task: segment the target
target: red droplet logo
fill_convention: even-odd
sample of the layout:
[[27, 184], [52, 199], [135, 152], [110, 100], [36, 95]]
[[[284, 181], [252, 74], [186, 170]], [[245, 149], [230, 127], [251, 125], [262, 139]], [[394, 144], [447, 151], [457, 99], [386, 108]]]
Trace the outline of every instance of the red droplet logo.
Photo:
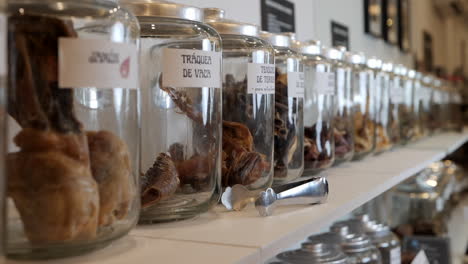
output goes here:
[[128, 58], [124, 60], [120, 66], [120, 71], [121, 77], [127, 79], [129, 75], [130, 71], [130, 57], [128, 57]]

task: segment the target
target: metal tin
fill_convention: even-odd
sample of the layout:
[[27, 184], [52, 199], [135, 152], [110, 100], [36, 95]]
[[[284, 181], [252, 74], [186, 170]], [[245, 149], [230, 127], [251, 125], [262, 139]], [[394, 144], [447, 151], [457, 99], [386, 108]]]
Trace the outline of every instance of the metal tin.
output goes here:
[[159, 0], [120, 0], [120, 4], [122, 4], [134, 14], [138, 17], [163, 17], [181, 19], [202, 22], [204, 18], [203, 11], [199, 8], [192, 6], [175, 3], [167, 1]]
[[348, 259], [346, 255], [337, 247], [326, 244], [320, 243], [311, 243], [307, 248], [303, 249], [294, 250], [283, 252], [277, 255], [277, 259], [290, 263], [305, 264], [314, 263], [341, 264], [348, 263]]
[[401, 246], [400, 242], [394, 233], [390, 229], [388, 226], [381, 224], [374, 223], [371, 229], [368, 229], [367, 235], [371, 238], [373, 244], [377, 247], [380, 252], [382, 259], [383, 264], [401, 264]]
[[[315, 235], [309, 236], [307, 242], [302, 243], [303, 248], [316, 243], [321, 243], [334, 245], [338, 245], [341, 243], [342, 237], [348, 235], [348, 228], [347, 226], [343, 226], [343, 232], [327, 232]], [[340, 234], [345, 233], [344, 236]]]
[[381, 261], [381, 257], [380, 253], [376, 247], [374, 246], [369, 238], [363, 235], [353, 234], [355, 235], [348, 235], [342, 244], [342, 248], [344, 252], [348, 255], [350, 263], [357, 264], [378, 264], [382, 263]]
[[293, 43], [291, 37], [285, 34], [267, 32], [265, 31], [261, 31], [260, 33], [260, 37], [265, 40], [269, 42], [272, 46], [282, 47], [291, 48]]
[[229, 35], [243, 35], [257, 37], [259, 36], [259, 27], [256, 25], [230, 20], [225, 18], [225, 11], [221, 9], [217, 8], [206, 8], [202, 10], [204, 11], [205, 23], [213, 27], [219, 34], [224, 35], [222, 34]]

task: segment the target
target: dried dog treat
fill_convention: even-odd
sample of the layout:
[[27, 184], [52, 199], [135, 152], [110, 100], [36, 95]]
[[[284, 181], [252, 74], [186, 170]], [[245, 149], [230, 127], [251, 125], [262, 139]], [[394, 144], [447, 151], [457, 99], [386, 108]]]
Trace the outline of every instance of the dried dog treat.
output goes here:
[[289, 122], [288, 104], [287, 89], [288, 91], [287, 80], [287, 74], [280, 74], [277, 70], [275, 76], [276, 77], [275, 88], [275, 121], [274, 144], [274, 159], [275, 178], [283, 178], [287, 177], [287, 168], [292, 159], [294, 153], [298, 145], [297, 142], [298, 141], [295, 130], [296, 129], [295, 125]]
[[223, 121], [223, 149], [226, 156], [224, 160], [227, 169], [223, 173], [222, 185], [225, 187], [237, 184], [248, 185], [253, 183], [258, 180], [269, 167], [263, 154], [253, 151], [253, 138], [248, 128], [244, 125], [240, 123], [234, 122]]
[[141, 179], [141, 200], [142, 208], [146, 208], [156, 204], [160, 201], [170, 198], [176, 191], [180, 183], [177, 170], [174, 163], [169, 155], [164, 153], [160, 153], [156, 159], [153, 165], [145, 174]]
[[26, 235], [33, 244], [51, 243], [67, 241], [93, 239], [96, 235], [99, 212], [99, 198], [98, 187], [91, 174], [87, 160], [84, 156], [82, 151], [87, 150], [86, 137], [82, 134], [65, 134], [39, 130], [31, 128], [24, 128], [15, 138], [15, 143], [21, 148], [20, 152], [7, 154], [8, 195], [12, 198], [21, 217]]
[[381, 152], [390, 148], [392, 144], [391, 143], [390, 137], [389, 137], [386, 129], [381, 124], [377, 124], [376, 129], [376, 150], [377, 152]]
[[87, 131], [87, 135], [92, 175], [99, 187], [100, 206], [99, 217], [99, 226], [108, 226], [112, 224], [116, 221], [125, 218], [128, 214], [131, 208], [132, 201], [136, 194], [136, 187], [133, 181], [131, 168], [130, 155], [127, 146], [121, 139], [111, 132], [107, 131]]
[[356, 111], [354, 117], [355, 139], [354, 141], [356, 153], [368, 152], [372, 150], [374, 141], [374, 122], [370, 120], [370, 118], [365, 114], [364, 116], [360, 111]]
[[[331, 139], [332, 135], [329, 130], [326, 122], [321, 122], [320, 126], [320, 136], [317, 135], [317, 124], [315, 124], [311, 127], [306, 127], [304, 134], [304, 168], [315, 168], [317, 169], [325, 167], [330, 163], [332, 158], [331, 155]], [[320, 145], [316, 145], [318, 141]]]
[[77, 37], [70, 23], [55, 18], [26, 15], [14, 15], [9, 18], [9, 41], [10, 57], [10, 79], [8, 105], [9, 114], [21, 125], [23, 130], [15, 137], [15, 142], [20, 149], [17, 153], [8, 153], [8, 195], [11, 196], [20, 214], [27, 237], [33, 243], [61, 242], [65, 241], [91, 239], [96, 236], [99, 212], [99, 198], [98, 187], [91, 173], [87, 140], [81, 124], [75, 116], [73, 105], [73, 90], [58, 88], [58, 37]]

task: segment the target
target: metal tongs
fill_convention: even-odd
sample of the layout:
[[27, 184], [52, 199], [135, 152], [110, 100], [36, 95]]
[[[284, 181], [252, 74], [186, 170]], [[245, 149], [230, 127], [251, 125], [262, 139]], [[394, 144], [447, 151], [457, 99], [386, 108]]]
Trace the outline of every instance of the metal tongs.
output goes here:
[[237, 184], [232, 187], [227, 187], [221, 198], [222, 204], [229, 210], [241, 211], [250, 203], [254, 203], [257, 210], [261, 216], [268, 216], [273, 214], [275, 208], [279, 205], [290, 205], [313, 204], [323, 203], [326, 202], [328, 195], [328, 183], [325, 177], [315, 177], [308, 179], [294, 182], [270, 188], [262, 192], [258, 192], [250, 191], [242, 185]]

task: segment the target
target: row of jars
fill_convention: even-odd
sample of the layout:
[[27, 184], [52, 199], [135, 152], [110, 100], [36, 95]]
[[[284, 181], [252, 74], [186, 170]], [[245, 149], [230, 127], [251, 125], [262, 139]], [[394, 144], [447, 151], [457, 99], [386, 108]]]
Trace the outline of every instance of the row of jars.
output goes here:
[[[438, 84], [431, 78], [410, 76], [403, 67], [386, 64], [375, 58], [367, 59], [361, 54], [349, 53], [342, 49], [324, 47], [318, 42], [298, 43], [290, 35], [261, 32], [257, 26], [226, 19], [222, 10], [199, 8], [157, 0], [134, 1], [92, 0], [17, 0], [8, 4], [8, 80], [5, 112], [8, 134], [6, 141], [7, 209], [7, 253], [14, 257], [46, 258], [77, 254], [102, 246], [127, 233], [137, 222], [152, 223], [186, 219], [206, 211], [217, 203], [223, 188], [240, 183], [255, 191], [319, 172], [333, 165], [384, 151], [397, 144], [410, 141], [417, 124], [434, 132], [445, 117], [435, 118], [434, 107], [444, 107], [446, 101], [428, 100], [420, 118], [414, 103], [416, 82], [432, 94], [439, 90], [426, 88]], [[402, 88], [398, 98], [393, 92], [393, 85]], [[447, 98], [442, 91], [438, 98]]]
[[308, 237], [307, 241], [302, 243], [300, 249], [296, 249], [283, 252], [277, 255], [274, 261], [267, 262], [270, 264], [336, 264], [401, 264], [401, 244], [398, 238], [390, 229], [387, 225], [371, 220], [367, 214], [354, 216], [354, 217], [348, 220], [336, 222], [331, 226], [329, 231]]

